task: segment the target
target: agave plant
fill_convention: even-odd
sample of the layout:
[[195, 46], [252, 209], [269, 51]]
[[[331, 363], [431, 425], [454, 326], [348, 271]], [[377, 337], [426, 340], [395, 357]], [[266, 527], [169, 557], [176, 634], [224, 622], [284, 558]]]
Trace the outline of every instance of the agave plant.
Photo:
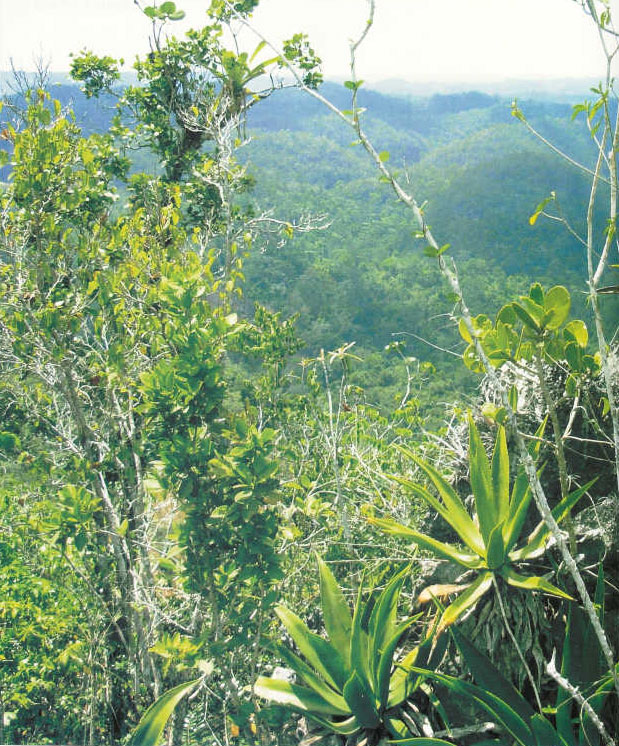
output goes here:
[[[416, 463], [435, 487], [438, 497], [421, 485], [399, 477], [393, 477], [427, 503], [455, 530], [465, 548], [440, 541], [390, 519], [370, 518], [370, 522], [386, 532], [407, 539], [440, 557], [449, 560], [474, 573], [474, 577], [464, 585], [434, 586], [427, 589], [421, 598], [439, 597], [459, 593], [454, 601], [443, 610], [437, 633], [455, 621], [466, 611], [474, 607], [493, 585], [495, 578], [500, 577], [510, 585], [525, 590], [538, 591], [568, 599], [569, 595], [541, 576], [520, 574], [516, 569], [521, 563], [540, 557], [545, 551], [552, 534], [542, 521], [525, 540], [519, 542], [532, 495], [524, 469], [520, 468], [510, 493], [510, 468], [504, 428], [499, 427], [491, 463], [487, 457], [476, 426], [470, 417], [469, 461], [470, 479], [475, 507], [473, 516], [469, 515], [463, 502], [448, 482], [431, 466], [406, 449], [400, 449]], [[592, 481], [566, 496], [551, 512], [558, 523], [564, 518], [593, 483]], [[540, 441], [538, 437], [531, 449], [532, 456], [537, 458]], [[543, 425], [538, 432], [539, 437], [543, 431]]]
[[256, 695], [301, 713], [317, 723], [322, 734], [337, 734], [352, 742], [375, 744], [391, 737], [398, 739], [400, 744], [447, 744], [427, 734], [418, 736], [415, 721], [405, 710], [405, 702], [424, 678], [419, 675], [410, 675], [410, 667], [414, 664], [432, 669], [444, 652], [444, 645], [434, 646], [430, 636], [399, 660], [393, 660], [405, 632], [419, 617], [397, 622], [397, 608], [402, 586], [409, 569], [405, 569], [393, 578], [377, 597], [373, 606], [363, 601], [361, 588], [352, 614], [341, 590], [324, 561], [318, 558], [322, 610], [328, 640], [310, 631], [297, 615], [283, 606], [277, 607], [276, 612], [300, 652], [300, 656], [283, 646], [278, 647], [279, 655], [304, 683], [298, 684], [262, 676], [257, 679], [253, 689]]

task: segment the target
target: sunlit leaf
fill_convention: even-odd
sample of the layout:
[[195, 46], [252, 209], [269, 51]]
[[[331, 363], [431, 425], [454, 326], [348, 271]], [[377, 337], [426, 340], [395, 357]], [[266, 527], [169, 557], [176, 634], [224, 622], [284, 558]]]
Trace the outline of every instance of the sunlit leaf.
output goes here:
[[130, 746], [156, 746], [167, 723], [178, 703], [200, 683], [200, 678], [179, 685], [166, 692], [146, 711], [132, 735], [130, 741]]

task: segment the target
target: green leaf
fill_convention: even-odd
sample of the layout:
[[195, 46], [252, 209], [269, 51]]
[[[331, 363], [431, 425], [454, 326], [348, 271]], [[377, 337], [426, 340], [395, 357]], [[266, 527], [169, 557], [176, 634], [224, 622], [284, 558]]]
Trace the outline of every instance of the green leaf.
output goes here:
[[548, 204], [555, 199], [555, 194], [551, 192], [551, 195], [540, 202], [535, 209], [534, 213], [530, 216], [529, 221], [531, 226], [535, 225], [538, 218]]
[[[420, 497], [442, 517], [458, 534], [460, 539], [481, 557], [485, 557], [485, 549], [477, 528], [462, 506], [465, 515], [460, 514], [455, 505], [450, 502], [448, 506], [442, 503], [423, 487], [404, 478], [391, 477], [396, 481], [408, 488], [416, 495]], [[459, 497], [454, 493], [455, 501], [460, 502]]]
[[315, 692], [307, 688], [284, 681], [263, 676], [259, 676], [254, 685], [253, 690], [255, 695], [271, 701], [305, 713], [312, 713], [326, 715], [350, 715], [349, 711], [336, 708]]
[[316, 557], [319, 567], [321, 602], [324, 621], [329, 639], [332, 644], [344, 657], [344, 663], [347, 670], [350, 665], [349, 652], [352, 621], [350, 609], [332, 573], [324, 561], [317, 554]]
[[521, 466], [513, 486], [508, 518], [504, 526], [503, 534], [505, 546], [505, 551], [509, 553], [518, 540], [527, 515], [528, 509], [532, 498], [532, 494], [526, 473]]
[[392, 673], [389, 686], [389, 690], [388, 707], [391, 708], [402, 702], [410, 696], [412, 689], [410, 685], [411, 676], [410, 670], [417, 660], [421, 645], [408, 652], [404, 658], [396, 663], [396, 670]]
[[495, 570], [501, 567], [505, 563], [506, 555], [505, 546], [503, 537], [504, 521], [495, 526], [490, 535], [488, 543], [487, 556], [487, 565], [490, 570]]
[[465, 698], [477, 703], [508, 731], [511, 736], [516, 739], [521, 746], [533, 746], [535, 742], [532, 732], [526, 721], [507, 703], [493, 693], [471, 683], [446, 675], [423, 669], [415, 669], [421, 674], [442, 684], [456, 696]]
[[[529, 292], [529, 297], [535, 304], [539, 306], [543, 306], [544, 300], [544, 293], [542, 285], [538, 282], [534, 282], [530, 287]], [[526, 300], [526, 296], [521, 299]]]
[[378, 156], [381, 163], [385, 163], [386, 162], [390, 159], [390, 153], [387, 151], [381, 151]]
[[472, 338], [465, 321], [462, 317], [458, 323], [458, 329], [461, 336], [468, 344], [472, 344]]
[[365, 609], [362, 599], [363, 589], [363, 578], [359, 588], [353, 616], [350, 641], [350, 666], [352, 671], [356, 671], [361, 678], [368, 689], [370, 685], [369, 640], [367, 633], [363, 630], [362, 625]]
[[516, 325], [518, 318], [516, 314], [512, 302], [502, 307], [497, 315], [497, 320], [506, 325], [511, 326]]
[[267, 42], [263, 39], [256, 47], [249, 60], [250, 64], [262, 50], [266, 46]]
[[523, 576], [517, 573], [511, 568], [505, 568], [502, 573], [508, 584], [514, 587], [532, 591], [538, 591], [570, 600], [574, 600], [570, 595], [553, 585], [543, 577], [537, 576]]
[[536, 746], [568, 746], [568, 744], [545, 717], [539, 713], [535, 713], [531, 719], [530, 723], [535, 739]]
[[321, 718], [312, 713], [308, 713], [305, 715], [323, 727], [339, 735], [347, 736], [351, 736], [361, 729], [361, 727], [356, 718], [353, 716], [345, 720], [335, 722]]
[[493, 454], [491, 467], [492, 475], [492, 486], [494, 497], [498, 507], [498, 512], [497, 520], [504, 521], [507, 519], [509, 511], [509, 458], [504, 428], [501, 426], [498, 430], [497, 437]]
[[347, 678], [346, 667], [338, 650], [321, 637], [309, 631], [306, 625], [294, 613], [282, 606], [277, 606], [275, 611], [294, 641], [301, 653], [320, 675], [335, 688], [341, 691]]
[[526, 721], [534, 715], [535, 711], [528, 702], [503, 675], [500, 671], [486, 655], [475, 647], [457, 627], [453, 627], [450, 632], [463, 659], [477, 684], [498, 697], [511, 707], [516, 713]]
[[159, 11], [163, 14], [169, 15], [176, 12], [176, 6], [174, 2], [168, 0], [162, 3], [159, 7]]
[[[419, 458], [409, 450], [402, 447], [397, 448], [412, 460], [428, 477], [434, 485], [442, 500], [446, 510], [446, 514], [433, 506], [455, 530], [466, 545], [480, 556], [484, 556], [485, 550], [479, 530], [469, 515], [459, 496], [451, 486], [434, 467]], [[423, 494], [420, 490], [417, 494], [427, 500], [427, 491], [423, 490]], [[403, 481], [401, 483], [416, 489], [411, 482]]]
[[177, 704], [200, 683], [201, 679], [196, 679], [179, 685], [167, 691], [154, 703], [146, 711], [130, 738], [130, 746], [156, 746], [165, 727]]
[[588, 332], [587, 327], [584, 321], [576, 319], [567, 324], [564, 330], [564, 335], [568, 336], [574, 339], [581, 348], [585, 349], [588, 343]]
[[397, 626], [390, 640], [386, 642], [382, 651], [377, 668], [376, 675], [376, 689], [380, 710], [385, 710], [387, 706], [392, 707], [400, 702], [394, 702], [389, 698], [391, 678], [391, 672], [393, 664], [393, 657], [397, 646], [404, 632], [416, 621], [420, 618], [420, 614], [407, 619]]
[[386, 533], [408, 539], [409, 540], [439, 556], [471, 569], [477, 569], [483, 566], [483, 561], [478, 556], [460, 551], [454, 546], [441, 542], [394, 521], [389, 519], [368, 518], [369, 523], [378, 527]]
[[334, 708], [342, 711], [341, 714], [347, 714], [347, 705], [341, 694], [336, 692], [322, 679], [298, 656], [283, 645], [277, 643], [276, 648], [278, 655], [313, 691]]
[[512, 303], [512, 307], [515, 313], [520, 319], [524, 324], [527, 327], [537, 332], [541, 331], [540, 325], [538, 322], [523, 306], [516, 302]]
[[492, 484], [491, 467], [476, 426], [471, 416], [469, 414], [469, 447], [470, 481], [475, 501], [476, 509], [481, 531], [484, 541], [487, 545], [491, 533], [498, 521], [499, 510], [492, 491]]
[[463, 613], [474, 606], [479, 600], [492, 586], [493, 576], [493, 572], [484, 572], [479, 575], [467, 589], [463, 592], [446, 608], [441, 617], [437, 630], [437, 634], [458, 620]]
[[392, 579], [381, 593], [375, 604], [371, 614], [368, 626], [371, 668], [380, 661], [380, 652], [385, 649], [385, 645], [391, 638], [396, 628], [397, 610], [401, 589], [406, 578], [411, 568], [407, 566]]
[[546, 329], [554, 330], [563, 324], [569, 315], [571, 300], [569, 292], [564, 286], [555, 286], [548, 291], [544, 298], [544, 309], [552, 314], [550, 320], [545, 323]]
[[[542, 519], [530, 536], [527, 545], [521, 549], [514, 552], [511, 556], [514, 561], [518, 561], [538, 556], [543, 550], [551, 533]], [[551, 511], [552, 515], [558, 523], [561, 522], [583, 496], [597, 480], [597, 477], [563, 498]]]
[[374, 700], [374, 696], [372, 691], [364, 680], [359, 675], [357, 671], [353, 671], [343, 690], [344, 697], [354, 715], [361, 726], [367, 728], [376, 728], [380, 723], [380, 718]]

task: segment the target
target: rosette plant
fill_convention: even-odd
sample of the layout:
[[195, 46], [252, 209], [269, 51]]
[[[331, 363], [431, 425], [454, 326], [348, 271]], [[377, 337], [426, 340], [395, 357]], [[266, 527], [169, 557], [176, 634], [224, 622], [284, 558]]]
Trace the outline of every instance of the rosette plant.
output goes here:
[[410, 673], [411, 666], [415, 665], [432, 670], [444, 653], [444, 644], [433, 645], [437, 640], [431, 636], [398, 660], [396, 654], [404, 634], [419, 617], [415, 616], [397, 622], [397, 608], [402, 586], [409, 571], [408, 567], [396, 575], [375, 599], [363, 602], [361, 586], [353, 613], [327, 565], [318, 557], [322, 611], [328, 640], [310, 631], [298, 616], [282, 605], [275, 610], [298, 649], [300, 656], [282, 645], [278, 645], [278, 654], [302, 682], [297, 684], [260, 675], [254, 686], [254, 694], [303, 714], [317, 724], [322, 735], [338, 734], [351, 743], [364, 742], [370, 746], [394, 737], [401, 744], [447, 744], [443, 740], [432, 737], [427, 726], [418, 728], [410, 709], [406, 711], [406, 700], [423, 681], [424, 676]]
[[[422, 485], [400, 477], [393, 477], [422, 499], [444, 519], [457, 534], [464, 547], [440, 541], [387, 518], [369, 518], [370, 522], [385, 532], [411, 541], [417, 545], [474, 573], [470, 581], [458, 586], [431, 586], [422, 594], [426, 599], [459, 593], [453, 602], [444, 609], [437, 628], [438, 633], [474, 606], [491, 588], [499, 576], [510, 586], [531, 591], [538, 591], [571, 600], [568, 594], [539, 575], [523, 575], [516, 569], [523, 563], [543, 556], [552, 535], [542, 520], [523, 541], [521, 536], [532, 496], [524, 469], [519, 470], [510, 492], [510, 467], [504, 427], [499, 426], [492, 461], [488, 459], [473, 419], [469, 417], [469, 477], [474, 499], [474, 513], [470, 515], [461, 499], [450, 484], [433, 467], [406, 449], [400, 449], [414, 461], [436, 489], [437, 497]], [[563, 498], [552, 511], [555, 521], [560, 522], [594, 482], [590, 482]], [[538, 437], [530, 454], [537, 458], [540, 441]], [[544, 431], [541, 427], [538, 436]]]

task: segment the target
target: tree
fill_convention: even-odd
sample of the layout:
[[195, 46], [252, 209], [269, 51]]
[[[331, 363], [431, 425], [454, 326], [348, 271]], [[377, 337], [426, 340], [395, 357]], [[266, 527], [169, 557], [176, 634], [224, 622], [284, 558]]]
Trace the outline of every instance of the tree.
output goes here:
[[[269, 591], [281, 575], [275, 542], [279, 530], [277, 465], [270, 456], [276, 435], [256, 416], [258, 409], [229, 403], [224, 356], [251, 357], [282, 365], [295, 337], [266, 312], [257, 312], [257, 323], [239, 321], [233, 310], [243, 259], [252, 235], [233, 199], [247, 183], [233, 156], [235, 134], [253, 97], [246, 85], [265, 68], [264, 63], [250, 70], [246, 55], [238, 56], [220, 46], [218, 25], [188, 34], [187, 41], [162, 40], [157, 26], [154, 52], [137, 66], [144, 85], [127, 91], [120, 106], [131, 107], [138, 124], [131, 132], [116, 120], [110, 134], [84, 137], [66, 112], [41, 89], [28, 92], [22, 127], [6, 126], [11, 149], [2, 152], [2, 164], [11, 166], [11, 184], [2, 192], [2, 301], [0, 311], [3, 396], [11, 416], [4, 426], [11, 443], [33, 433], [39, 490], [48, 507], [59, 493], [62, 511], [54, 510], [39, 541], [50, 540], [60, 567], [55, 577], [75, 576], [83, 587], [86, 609], [92, 609], [93, 636], [103, 647], [102, 681], [88, 710], [77, 716], [66, 740], [78, 737], [78, 724], [88, 729], [90, 740], [121, 741], [145, 705], [202, 659], [221, 692], [236, 710], [247, 709], [234, 674], [234, 654], [241, 649], [256, 659], [265, 618], [257, 609], [269, 609], [276, 597]], [[130, 202], [117, 218], [112, 217], [117, 180], [127, 183], [129, 165], [123, 140], [149, 147], [164, 169], [160, 177], [130, 176]], [[74, 72], [93, 96], [110, 86], [117, 77], [112, 59], [85, 54], [74, 61]], [[168, 2], [153, 17], [162, 23], [179, 16]], [[36, 492], [25, 497], [45, 513]], [[6, 701], [19, 695], [20, 681], [15, 681]], [[10, 562], [5, 571], [16, 576], [17, 564]]]

